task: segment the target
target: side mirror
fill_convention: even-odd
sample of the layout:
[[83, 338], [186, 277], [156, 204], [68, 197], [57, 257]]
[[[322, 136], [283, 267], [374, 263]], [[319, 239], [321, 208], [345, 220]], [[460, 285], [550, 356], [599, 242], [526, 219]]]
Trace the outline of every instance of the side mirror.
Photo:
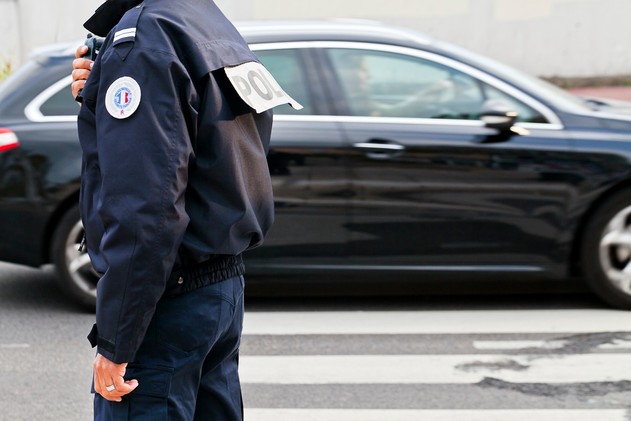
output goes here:
[[501, 133], [509, 132], [515, 123], [518, 116], [518, 113], [511, 108], [510, 104], [501, 100], [487, 100], [482, 107], [481, 119], [487, 127], [498, 130]]

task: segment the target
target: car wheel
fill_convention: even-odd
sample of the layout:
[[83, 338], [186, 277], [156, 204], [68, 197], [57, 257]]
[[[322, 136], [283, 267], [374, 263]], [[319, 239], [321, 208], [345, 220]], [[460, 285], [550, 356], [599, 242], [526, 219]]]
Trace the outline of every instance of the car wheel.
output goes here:
[[581, 261], [586, 282], [599, 297], [612, 306], [623, 309], [631, 310], [631, 188], [615, 194], [599, 207], [587, 224], [585, 234], [581, 248]]
[[74, 300], [85, 306], [94, 309], [96, 305], [96, 286], [99, 278], [92, 267], [89, 256], [85, 250], [80, 252], [79, 248], [84, 234], [84, 230], [80, 219], [78, 206], [73, 206], [62, 216], [53, 237], [51, 255], [57, 274], [57, 278], [63, 290], [69, 294]]

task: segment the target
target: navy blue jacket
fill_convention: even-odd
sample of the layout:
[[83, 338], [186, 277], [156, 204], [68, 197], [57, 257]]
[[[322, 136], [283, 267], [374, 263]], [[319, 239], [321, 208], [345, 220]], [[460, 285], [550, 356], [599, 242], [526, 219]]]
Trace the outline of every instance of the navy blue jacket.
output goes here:
[[86, 233], [87, 249], [95, 269], [103, 274], [97, 286], [96, 328], [92, 333], [100, 354], [117, 363], [132, 361], [173, 271], [221, 256], [238, 256], [245, 250], [259, 245], [273, 220], [272, 188], [266, 160], [272, 121], [271, 111], [256, 112], [242, 100], [223, 69], [257, 60], [237, 31], [211, 0], [147, 0], [127, 11], [108, 35], [82, 92], [83, 100], [78, 123], [83, 159], [80, 210]]

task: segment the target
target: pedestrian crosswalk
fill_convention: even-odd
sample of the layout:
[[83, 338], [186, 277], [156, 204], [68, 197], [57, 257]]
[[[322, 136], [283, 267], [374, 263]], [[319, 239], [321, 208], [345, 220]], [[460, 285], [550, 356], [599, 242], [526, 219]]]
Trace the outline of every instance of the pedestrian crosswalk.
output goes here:
[[246, 419], [256, 421], [479, 421], [583, 421], [630, 421], [631, 415], [631, 312], [602, 309], [573, 310], [384, 311], [312, 312], [246, 312], [240, 368], [246, 406]]

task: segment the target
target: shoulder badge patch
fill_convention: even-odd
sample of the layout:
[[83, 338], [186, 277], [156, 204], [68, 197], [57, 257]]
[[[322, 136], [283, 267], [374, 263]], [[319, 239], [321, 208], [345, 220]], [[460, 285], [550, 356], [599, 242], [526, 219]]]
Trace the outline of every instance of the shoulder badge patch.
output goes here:
[[141, 98], [141, 89], [138, 83], [133, 78], [125, 76], [118, 79], [111, 84], [106, 93], [105, 100], [106, 109], [112, 117], [119, 119], [124, 119], [130, 117], [138, 108]]
[[247, 62], [234, 67], [227, 67], [224, 69], [231, 83], [241, 98], [245, 102], [258, 113], [260, 113], [281, 104], [288, 104], [298, 111], [304, 107], [292, 98], [285, 92], [267, 69], [262, 64], [255, 62]]

